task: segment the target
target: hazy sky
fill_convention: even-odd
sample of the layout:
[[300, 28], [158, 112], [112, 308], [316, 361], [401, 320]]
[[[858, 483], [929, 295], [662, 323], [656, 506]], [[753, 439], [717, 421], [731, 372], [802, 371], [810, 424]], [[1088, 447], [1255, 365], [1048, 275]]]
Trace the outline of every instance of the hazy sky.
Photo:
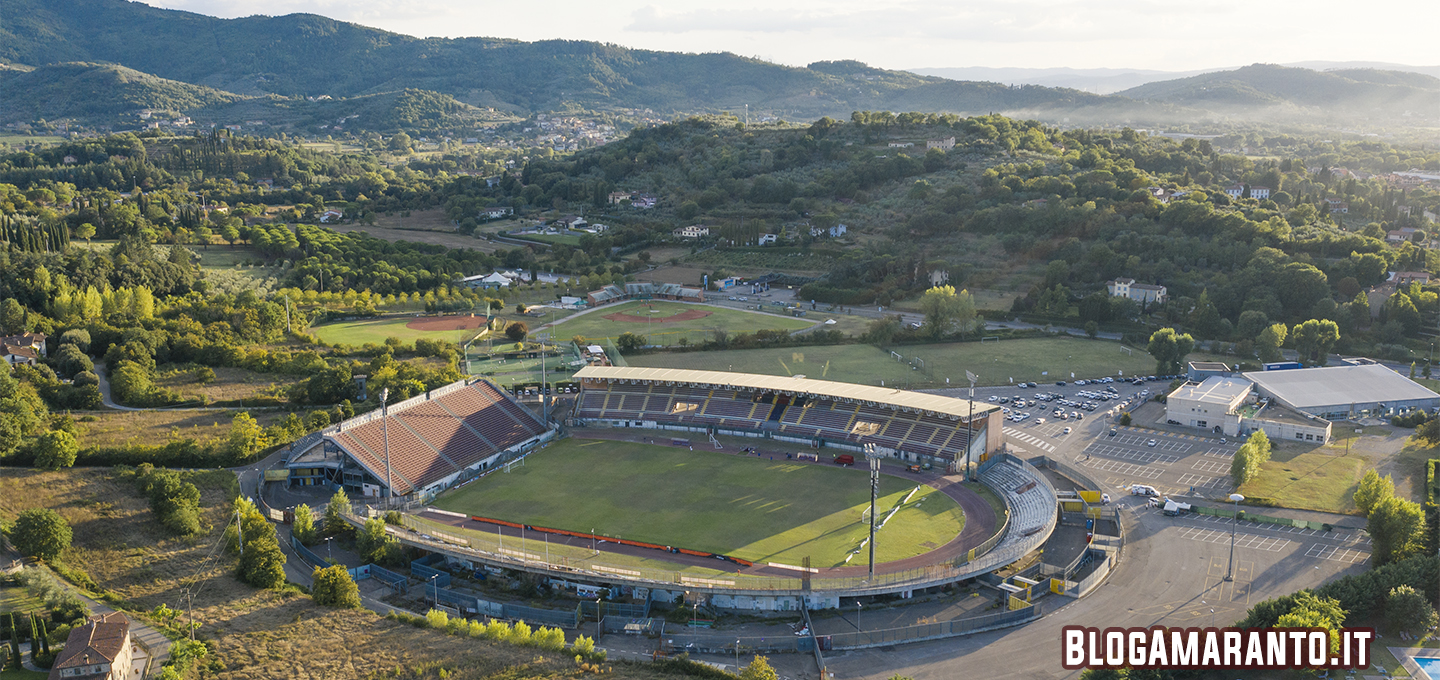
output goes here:
[[634, 0], [527, 0], [503, 2], [476, 0], [148, 0], [152, 5], [225, 17], [308, 12], [415, 36], [482, 36], [535, 40], [561, 38], [611, 42], [631, 47], [690, 52], [727, 51], [795, 66], [826, 59], [856, 59], [884, 68], [983, 66], [1106, 68], [1110, 67], [1179, 70], [1304, 61], [1376, 61], [1422, 65], [1440, 64], [1440, 53], [1423, 28], [1440, 24], [1440, 2], [1429, 0], [1373, 0], [1362, 3], [1334, 0], [1219, 0], [1197, 3], [1150, 0], [811, 0], [710, 2]]

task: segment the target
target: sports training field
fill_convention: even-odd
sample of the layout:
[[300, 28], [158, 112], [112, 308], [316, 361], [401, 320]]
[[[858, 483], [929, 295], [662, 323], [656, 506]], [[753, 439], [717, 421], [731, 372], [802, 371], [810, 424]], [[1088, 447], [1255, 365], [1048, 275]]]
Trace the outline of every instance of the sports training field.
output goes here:
[[[475, 336], [484, 322], [484, 316], [477, 316], [469, 330], [428, 330], [409, 327], [420, 324], [428, 318], [407, 316], [336, 322], [313, 327], [311, 331], [325, 342], [359, 346], [369, 343], [382, 344], [389, 337], [395, 337], [406, 343], [422, 338], [438, 339], [461, 343]], [[435, 317], [439, 319], [458, 319], [461, 317]]]
[[[810, 555], [814, 567], [838, 566], [868, 533], [860, 518], [869, 501], [868, 472], [825, 464], [744, 457], [698, 445], [695, 451], [676, 447], [601, 440], [566, 439], [535, 453], [510, 473], [497, 473], [436, 499], [436, 508], [538, 525], [721, 553], [758, 562], [770, 561], [795, 564]], [[964, 527], [964, 513], [953, 499], [919, 482], [883, 475], [878, 511], [882, 518], [918, 485], [920, 489], [877, 535], [876, 562], [893, 561], [929, 552], [953, 539]], [[852, 564], [865, 564], [865, 555], [857, 556]]]
[[[777, 375], [804, 375], [811, 378], [875, 385], [885, 380], [887, 386], [903, 387], [910, 383], [944, 386], [947, 376], [954, 387], [964, 385], [966, 369], [979, 375], [981, 385], [1004, 385], [1010, 382], [1070, 380], [1071, 371], [1078, 378], [1113, 376], [1120, 370], [1127, 376], [1153, 372], [1156, 362], [1141, 348], [1128, 355], [1117, 342], [1062, 337], [1006, 340], [983, 343], [953, 343], [895, 347], [907, 363], [898, 362], [888, 351], [868, 345], [821, 346], [626, 356], [630, 366], [732, 371]], [[909, 362], [917, 356], [925, 362], [927, 370], [911, 369]], [[1191, 360], [1202, 360], [1203, 354], [1190, 354]]]
[[716, 328], [732, 334], [774, 329], [798, 330], [810, 327], [813, 321], [785, 316], [710, 306], [661, 301], [637, 302], [605, 307], [567, 319], [552, 326], [556, 338], [568, 338], [578, 335], [597, 341], [607, 338], [615, 338], [626, 332], [646, 336], [650, 344], [677, 345], [682, 337], [693, 343], [708, 339]]

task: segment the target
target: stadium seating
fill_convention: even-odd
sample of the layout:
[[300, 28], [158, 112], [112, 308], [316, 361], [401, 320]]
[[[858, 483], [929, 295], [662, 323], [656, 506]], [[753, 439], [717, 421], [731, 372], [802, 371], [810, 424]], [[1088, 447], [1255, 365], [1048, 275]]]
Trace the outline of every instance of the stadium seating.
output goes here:
[[1008, 461], [1003, 461], [989, 467], [982, 475], [982, 481], [992, 488], [1003, 491], [1013, 502], [1015, 514], [1012, 518], [1012, 524], [1021, 534], [1044, 525], [1055, 516], [1057, 501], [1052, 488], [1048, 483], [1033, 484], [1036, 480], [1032, 474]]
[[[936, 416], [902, 412], [874, 406], [817, 399], [802, 406], [792, 405], [786, 408], [779, 422], [779, 430], [787, 435], [853, 443], [870, 443], [908, 453], [936, 457], [949, 457], [964, 451], [969, 439], [968, 431], [952, 420]], [[617, 383], [606, 389], [588, 389], [578, 398], [574, 416], [581, 419], [643, 420], [679, 424], [754, 429], [764, 426], [774, 406], [755, 402], [750, 394], [731, 390], [657, 384], [639, 385]], [[859, 422], [874, 423], [879, 429], [871, 434], [854, 434], [851, 429]], [[698, 405], [692, 409], [676, 409], [679, 403]]]
[[459, 386], [431, 399], [412, 400], [390, 408], [387, 419], [365, 415], [368, 420], [356, 425], [343, 424], [326, 435], [378, 479], [384, 479], [387, 433], [390, 466], [395, 476], [393, 480], [396, 493], [404, 495], [416, 488], [422, 488], [544, 432], [547, 428], [536, 416], [489, 382], [481, 381], [471, 385]]

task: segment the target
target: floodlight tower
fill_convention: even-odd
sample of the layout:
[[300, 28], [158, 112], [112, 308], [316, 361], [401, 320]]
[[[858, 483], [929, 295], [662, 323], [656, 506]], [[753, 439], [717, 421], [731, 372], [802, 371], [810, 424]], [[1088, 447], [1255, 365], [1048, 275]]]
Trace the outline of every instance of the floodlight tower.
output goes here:
[[387, 509], [390, 505], [389, 499], [394, 497], [392, 482], [392, 471], [389, 453], [388, 426], [388, 387], [381, 390], [380, 396], [382, 412], [382, 428], [384, 443], [384, 455], [386, 467], [386, 503]]
[[871, 493], [869, 521], [869, 559], [868, 576], [870, 580], [874, 580], [875, 556], [876, 506], [878, 492], [881, 457], [872, 445], [868, 445], [865, 452], [870, 470], [870, 489]]
[[969, 417], [966, 425], [967, 429], [966, 444], [966, 467], [965, 476], [971, 481], [975, 481], [971, 475], [971, 451], [973, 451], [973, 437], [975, 429], [973, 423], [974, 401], [975, 397], [974, 390], [979, 377], [967, 370], [966, 377], [970, 384], [968, 395], [969, 407]]

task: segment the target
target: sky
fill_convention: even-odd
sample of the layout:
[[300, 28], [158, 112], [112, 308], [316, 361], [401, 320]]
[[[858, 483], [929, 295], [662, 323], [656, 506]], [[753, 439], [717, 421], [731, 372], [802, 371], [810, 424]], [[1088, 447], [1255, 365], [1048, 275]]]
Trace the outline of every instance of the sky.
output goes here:
[[151, 5], [229, 18], [259, 14], [313, 13], [418, 37], [496, 37], [526, 40], [571, 39], [607, 42], [629, 47], [682, 52], [731, 52], [798, 67], [819, 60], [854, 59], [887, 69], [958, 67], [1115, 68], [1179, 71], [1316, 60], [1385, 62], [1418, 65], [1440, 64], [1440, 53], [1419, 27], [1440, 25], [1440, 3], [1433, 0], [1373, 0], [1363, 3], [1334, 0], [1215, 0], [1198, 4], [1154, 0], [812, 0], [710, 2], [634, 0], [555, 0], [498, 2], [494, 0], [146, 0]]

